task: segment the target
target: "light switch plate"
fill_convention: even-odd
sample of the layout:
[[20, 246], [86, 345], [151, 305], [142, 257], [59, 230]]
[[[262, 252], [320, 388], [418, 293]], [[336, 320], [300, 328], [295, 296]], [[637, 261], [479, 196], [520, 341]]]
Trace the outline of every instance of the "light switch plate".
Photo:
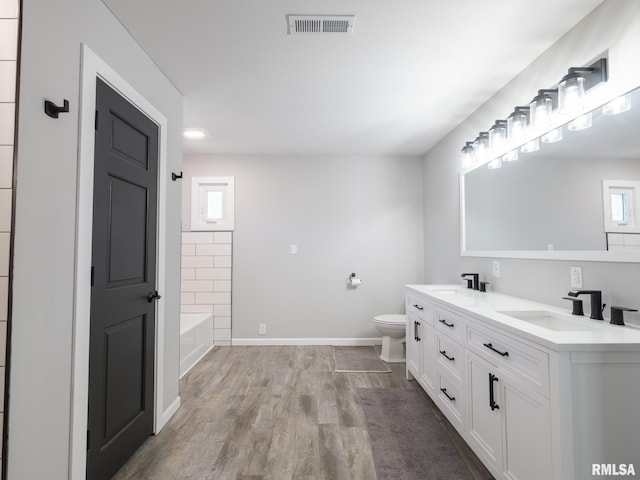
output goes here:
[[298, 253], [298, 249], [297, 244], [291, 244], [290, 247], [290, 254], [295, 255]]
[[571, 287], [574, 288], [583, 288], [582, 269], [581, 267], [573, 266], [570, 267], [570, 271]]
[[500, 277], [500, 263], [498, 260], [494, 260], [493, 263], [493, 276], [497, 278]]
[[259, 335], [266, 335], [266, 324], [259, 324]]

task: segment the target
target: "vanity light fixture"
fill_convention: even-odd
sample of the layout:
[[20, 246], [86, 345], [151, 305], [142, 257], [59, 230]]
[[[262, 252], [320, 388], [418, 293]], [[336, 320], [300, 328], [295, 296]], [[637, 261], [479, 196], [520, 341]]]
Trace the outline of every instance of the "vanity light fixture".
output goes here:
[[[462, 149], [462, 169], [467, 170], [483, 164], [490, 160], [488, 168], [500, 168], [503, 162], [518, 160], [518, 152], [529, 153], [539, 150], [541, 141], [545, 143], [554, 143], [563, 139], [563, 128], [561, 124], [566, 123], [568, 130], [573, 131], [584, 130], [592, 125], [592, 113], [581, 114], [584, 107], [583, 101], [589, 90], [608, 79], [606, 58], [601, 58], [587, 67], [571, 67], [555, 88], [540, 89], [528, 106], [517, 106], [506, 120], [497, 120], [488, 132], [480, 132], [474, 142], [467, 142]], [[626, 95], [603, 106], [603, 114], [610, 115], [623, 112], [630, 108], [630, 100]]]
[[602, 58], [587, 67], [572, 67], [568, 70], [568, 74], [563, 77], [558, 86], [558, 109], [561, 114], [577, 114], [583, 109], [583, 100], [585, 92], [599, 84], [607, 80], [606, 59]]
[[507, 138], [509, 143], [514, 143], [519, 142], [526, 137], [528, 125], [528, 121], [530, 106], [517, 106], [507, 119]]
[[466, 142], [465, 146], [461, 149], [462, 155], [462, 168], [467, 169], [473, 166], [475, 157], [475, 151], [473, 146], [473, 142]]
[[551, 119], [551, 115], [556, 105], [557, 107], [558, 89], [541, 89], [533, 99], [530, 104], [530, 126], [535, 129], [544, 127], [550, 123]]
[[496, 152], [500, 151], [505, 148], [507, 139], [507, 120], [496, 120], [496, 121], [489, 131], [489, 148], [492, 152]]
[[618, 97], [604, 105], [602, 108], [603, 115], [614, 115], [628, 111], [631, 107], [631, 99], [629, 93]]
[[474, 141], [473, 147], [475, 151], [475, 162], [482, 163], [489, 158], [489, 132], [480, 132], [478, 137]]

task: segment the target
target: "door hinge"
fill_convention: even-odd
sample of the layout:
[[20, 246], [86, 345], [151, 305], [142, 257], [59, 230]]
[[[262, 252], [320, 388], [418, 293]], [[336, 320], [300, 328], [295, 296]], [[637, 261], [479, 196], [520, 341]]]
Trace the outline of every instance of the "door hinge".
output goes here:
[[98, 130], [98, 112], [96, 109], [95, 113], [95, 117], [94, 124], [95, 130]]
[[92, 288], [94, 285], [94, 272], [95, 268], [93, 265], [91, 268], [90, 279], [90, 284]]

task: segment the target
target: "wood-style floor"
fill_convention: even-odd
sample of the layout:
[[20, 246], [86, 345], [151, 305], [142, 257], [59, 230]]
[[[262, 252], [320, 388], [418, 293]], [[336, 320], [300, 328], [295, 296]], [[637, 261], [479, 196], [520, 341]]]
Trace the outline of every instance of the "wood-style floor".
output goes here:
[[[333, 352], [330, 346], [283, 346], [279, 347], [216, 347], [180, 381], [182, 407], [157, 436], [150, 437], [114, 478], [121, 480], [375, 480], [376, 476], [365, 419], [356, 389], [360, 387], [376, 388], [381, 387], [423, 390], [413, 381], [409, 382], [404, 377], [405, 364], [392, 364], [392, 373], [333, 373]], [[423, 393], [425, 401], [434, 410], [476, 479], [486, 480], [492, 477], [427, 396]]]

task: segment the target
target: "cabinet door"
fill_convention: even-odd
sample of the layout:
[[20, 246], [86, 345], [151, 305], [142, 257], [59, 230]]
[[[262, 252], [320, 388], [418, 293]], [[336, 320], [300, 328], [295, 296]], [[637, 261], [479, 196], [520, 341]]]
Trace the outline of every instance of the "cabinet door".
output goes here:
[[421, 368], [421, 374], [419, 378], [421, 384], [426, 391], [431, 394], [435, 391], [437, 383], [436, 374], [436, 365], [437, 361], [436, 356], [436, 339], [435, 330], [432, 326], [425, 322], [419, 326], [420, 349], [422, 349]]
[[412, 375], [417, 379], [420, 379], [422, 364], [422, 352], [420, 338], [419, 336], [422, 323], [418, 318], [410, 314], [407, 316], [406, 335], [406, 359], [407, 379]]
[[482, 458], [489, 469], [495, 472], [502, 472], [502, 443], [501, 410], [503, 406], [498, 396], [499, 388], [495, 385], [499, 379], [494, 366], [488, 362], [473, 354], [467, 352], [468, 398], [468, 432], [471, 445], [478, 456]]
[[526, 390], [507, 379], [504, 382], [502, 378], [496, 383], [496, 390], [500, 391], [500, 407], [503, 418], [504, 458], [504, 470], [506, 478], [514, 480], [535, 480], [552, 478], [550, 415], [549, 400], [537, 393], [530, 390]]

